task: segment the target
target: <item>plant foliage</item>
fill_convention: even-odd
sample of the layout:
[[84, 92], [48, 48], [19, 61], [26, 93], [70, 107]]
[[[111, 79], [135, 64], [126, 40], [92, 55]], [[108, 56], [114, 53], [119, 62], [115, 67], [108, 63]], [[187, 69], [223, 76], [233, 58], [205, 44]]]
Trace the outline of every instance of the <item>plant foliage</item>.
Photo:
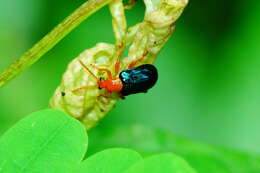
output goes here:
[[129, 149], [118, 148], [108, 149], [97, 153], [84, 160], [83, 159], [87, 149], [88, 138], [83, 126], [80, 122], [70, 117], [64, 113], [56, 110], [47, 109], [33, 113], [28, 116], [19, 122], [2, 136], [0, 139], [0, 172], [9, 173], [30, 172], [49, 173], [81, 172], [98, 173], [145, 172], [152, 170], [152, 173], [169, 172], [175, 172], [192, 173], [194, 172], [184, 160], [172, 154], [163, 154], [143, 159], [141, 155], [134, 151]]
[[[89, 146], [89, 154], [101, 150], [105, 148], [121, 146], [119, 147], [130, 147], [134, 149], [143, 155], [150, 155], [161, 152], [171, 152], [177, 154], [182, 157], [197, 171], [201, 173], [255, 173], [260, 172], [260, 157], [252, 154], [249, 154], [233, 150], [192, 141], [182, 137], [180, 137], [170, 132], [165, 131], [146, 128], [141, 126], [136, 125], [127, 127], [126, 126], [120, 127], [109, 128], [109, 129], [103, 127], [101, 131], [97, 130], [91, 131], [90, 136], [91, 140]], [[95, 141], [98, 145], [93, 145], [91, 141]]]

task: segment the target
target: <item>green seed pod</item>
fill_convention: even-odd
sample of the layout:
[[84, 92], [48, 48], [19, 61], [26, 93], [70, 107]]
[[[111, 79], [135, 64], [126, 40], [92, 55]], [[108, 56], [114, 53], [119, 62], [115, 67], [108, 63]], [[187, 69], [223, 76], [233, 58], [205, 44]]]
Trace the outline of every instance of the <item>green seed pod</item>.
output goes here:
[[151, 63], [155, 60], [156, 56], [164, 45], [174, 30], [176, 20], [178, 19], [187, 3], [187, 0], [144, 0], [146, 7], [146, 9], [144, 21], [128, 29], [126, 34], [126, 22], [122, 0], [115, 0], [109, 4], [109, 8], [112, 15], [112, 21], [115, 40], [115, 44], [99, 43], [94, 47], [83, 52], [69, 64], [67, 69], [63, 76], [61, 84], [56, 90], [54, 95], [51, 100], [50, 105], [51, 108], [62, 110], [81, 121], [85, 126], [87, 130], [94, 126], [114, 107], [119, 98], [119, 94], [114, 92], [110, 97], [102, 97], [101, 95], [106, 94], [106, 89], [99, 89], [98, 82], [100, 77], [107, 79], [107, 74], [100, 73], [91, 65], [94, 65], [99, 68], [105, 68], [109, 70], [113, 73], [113, 77], [118, 77], [115, 71], [115, 65], [118, 61], [126, 45], [130, 45], [128, 55], [121, 63], [120, 70], [125, 70], [131, 63], [136, 62], [138, 66], [140, 64]]
[[126, 23], [123, 4], [121, 0], [114, 0], [109, 4], [109, 8], [112, 16], [113, 29], [116, 41], [115, 45], [104, 43], [99, 43], [94, 47], [90, 49], [86, 50], [82, 53], [69, 64], [67, 69], [63, 76], [60, 86], [56, 89], [55, 93], [50, 102], [50, 107], [56, 109], [62, 110], [81, 121], [85, 126], [87, 130], [91, 128], [97, 124], [100, 119], [105, 115], [113, 108], [119, 97], [117, 93], [112, 93], [110, 98], [99, 96], [105, 93], [104, 89], [100, 91], [98, 85], [98, 80], [96, 78], [83, 68], [79, 61], [83, 62], [86, 67], [91, 70], [92, 73], [99, 78], [107, 78], [106, 74], [98, 74], [96, 69], [92, 68], [91, 65], [94, 65], [99, 68], [105, 68], [114, 73], [114, 66], [117, 61], [119, 55], [123, 50], [125, 42], [126, 34]]
[[109, 8], [112, 16], [112, 22], [113, 30], [116, 42], [116, 46], [121, 48], [122, 49], [124, 48], [122, 47], [125, 43], [126, 35], [126, 28], [127, 26], [125, 17], [124, 8], [123, 4], [121, 0], [114, 0], [109, 4]]

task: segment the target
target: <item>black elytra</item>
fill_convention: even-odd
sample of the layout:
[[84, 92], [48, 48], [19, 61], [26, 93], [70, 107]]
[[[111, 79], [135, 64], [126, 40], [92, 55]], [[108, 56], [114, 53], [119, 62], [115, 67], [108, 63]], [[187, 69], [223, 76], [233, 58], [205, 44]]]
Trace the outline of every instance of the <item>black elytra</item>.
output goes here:
[[148, 89], [152, 88], [155, 84], [156, 83], [158, 78], [158, 74], [157, 70], [155, 66], [151, 64], [145, 64], [140, 66], [129, 69], [122, 71], [119, 75], [119, 77], [123, 84], [123, 87], [121, 91], [119, 92], [124, 96], [126, 96], [131, 94], [142, 93], [146, 93]]

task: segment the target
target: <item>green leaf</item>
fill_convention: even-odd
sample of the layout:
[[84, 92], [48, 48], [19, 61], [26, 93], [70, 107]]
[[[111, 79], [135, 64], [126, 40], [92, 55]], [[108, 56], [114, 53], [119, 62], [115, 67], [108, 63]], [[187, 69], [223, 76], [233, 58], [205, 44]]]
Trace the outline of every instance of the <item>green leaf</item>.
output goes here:
[[19, 122], [2, 136], [0, 140], [0, 172], [8, 173], [13, 172], [17, 173], [22, 172], [33, 172], [50, 173], [54, 172], [57, 173], [61, 172], [62, 173], [67, 172], [70, 170], [83, 159], [85, 153], [87, 148], [87, 136], [84, 127], [76, 120], [70, 117], [64, 113], [56, 110], [47, 109], [33, 113]]
[[[237, 173], [260, 173], [260, 157], [255, 155], [250, 154], [233, 150], [211, 145], [204, 144], [199, 142], [192, 141], [187, 139], [165, 131], [161, 130], [154, 130], [140, 126], [132, 126], [128, 127], [124, 126], [125, 127], [116, 127], [107, 129], [103, 129], [99, 131], [98, 129], [91, 131], [90, 136], [91, 140], [89, 146], [89, 150], [88, 154], [98, 151], [102, 150], [106, 148], [118, 146], [125, 147], [130, 147], [134, 149], [140, 153], [144, 155], [149, 155], [160, 152], [172, 152], [180, 156], [186, 160], [195, 170], [201, 173], [228, 173], [232, 172]], [[91, 141], [96, 142], [92, 145]]]
[[132, 165], [141, 160], [142, 158], [138, 153], [132, 150], [128, 149], [125, 149], [115, 148], [113, 149], [108, 149], [97, 153], [90, 157], [84, 161], [83, 161], [78, 170], [73, 172], [81, 173], [79, 172], [86, 173], [121, 173]]
[[160, 154], [150, 157], [147, 158], [142, 161], [138, 162], [125, 172], [126, 173], [195, 173], [195, 171], [190, 167], [186, 161], [179, 157], [175, 155], [168, 153], [163, 153], [165, 154]]

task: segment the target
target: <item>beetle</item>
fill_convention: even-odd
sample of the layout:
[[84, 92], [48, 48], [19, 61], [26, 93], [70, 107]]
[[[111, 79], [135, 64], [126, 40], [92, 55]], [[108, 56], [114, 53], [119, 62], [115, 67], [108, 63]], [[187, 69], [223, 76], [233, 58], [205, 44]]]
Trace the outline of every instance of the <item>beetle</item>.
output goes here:
[[[73, 90], [73, 92], [76, 92], [80, 90], [89, 88], [93, 87], [97, 87], [100, 89], [106, 89], [107, 93], [106, 95], [100, 94], [99, 96], [110, 98], [112, 92], [116, 92], [119, 93], [119, 97], [123, 99], [124, 99], [124, 97], [132, 94], [141, 93], [146, 93], [149, 89], [153, 87], [157, 81], [158, 77], [158, 73], [156, 68], [154, 65], [150, 64], [145, 64], [135, 67], [136, 64], [142, 60], [145, 55], [147, 55], [147, 52], [145, 52], [142, 57], [138, 59], [131, 63], [128, 67], [128, 69], [121, 71], [118, 76], [114, 77], [113, 76], [111, 71], [107, 69], [103, 68], [99, 68], [91, 64], [92, 67], [99, 71], [103, 71], [107, 73], [108, 78], [106, 79], [102, 78], [98, 78], [79, 58], [78, 60], [81, 66], [91, 75], [96, 78], [97, 82], [97, 85], [84, 86]], [[118, 74], [119, 70], [120, 63], [118, 60], [115, 66], [115, 73]]]

